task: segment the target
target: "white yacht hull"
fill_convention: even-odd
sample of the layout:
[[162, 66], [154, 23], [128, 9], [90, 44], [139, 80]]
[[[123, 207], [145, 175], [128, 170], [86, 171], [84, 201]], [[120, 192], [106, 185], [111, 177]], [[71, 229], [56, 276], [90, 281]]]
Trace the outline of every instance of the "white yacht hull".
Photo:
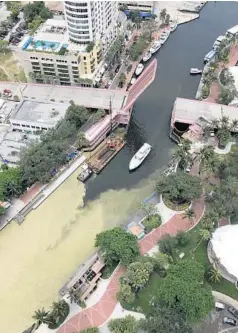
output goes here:
[[146, 55], [142, 58], [143, 62], [147, 62], [152, 56], [151, 51], [150, 54]]
[[141, 66], [139, 67], [137, 67], [135, 73], [138, 77], [142, 72], [144, 68], [144, 65], [143, 67]]
[[145, 143], [137, 152], [132, 158], [129, 164], [129, 170], [131, 171], [137, 169], [143, 162], [149, 154], [152, 148], [149, 144]]
[[162, 46], [165, 42], [166, 42], [169, 36], [168, 34], [164, 39], [160, 40]]
[[157, 52], [161, 47], [161, 45], [160, 45], [155, 48], [151, 48], [150, 50], [151, 54], [153, 54]]

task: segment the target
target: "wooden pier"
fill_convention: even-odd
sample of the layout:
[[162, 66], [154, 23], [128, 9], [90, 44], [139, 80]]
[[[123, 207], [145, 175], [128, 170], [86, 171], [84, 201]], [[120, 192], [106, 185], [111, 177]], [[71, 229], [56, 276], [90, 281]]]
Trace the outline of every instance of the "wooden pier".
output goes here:
[[118, 136], [113, 136], [115, 137], [108, 138], [105, 140], [103, 142], [100, 146], [100, 148], [88, 159], [87, 163], [91, 170], [97, 174], [101, 172], [103, 169], [116, 155], [124, 146], [126, 142], [120, 137]]

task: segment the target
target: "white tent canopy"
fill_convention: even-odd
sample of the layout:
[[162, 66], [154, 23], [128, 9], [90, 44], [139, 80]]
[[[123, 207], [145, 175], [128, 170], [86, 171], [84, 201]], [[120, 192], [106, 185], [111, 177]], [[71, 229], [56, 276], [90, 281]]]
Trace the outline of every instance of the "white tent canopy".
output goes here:
[[213, 251], [216, 256], [219, 260], [220, 264], [227, 270], [227, 272], [238, 280], [238, 262], [237, 258], [238, 248], [238, 225], [226, 225], [215, 230], [212, 236], [211, 241]]

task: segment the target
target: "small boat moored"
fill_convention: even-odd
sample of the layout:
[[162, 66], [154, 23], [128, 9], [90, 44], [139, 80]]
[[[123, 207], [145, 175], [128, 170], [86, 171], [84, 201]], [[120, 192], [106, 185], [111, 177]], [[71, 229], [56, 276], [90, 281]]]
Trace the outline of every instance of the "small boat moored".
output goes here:
[[170, 31], [169, 30], [162, 32], [162, 33], [159, 38], [160, 43], [163, 45], [167, 40], [170, 34]]
[[132, 85], [135, 83], [136, 79], [137, 78], [133, 77], [132, 78], [130, 82], [131, 86]]
[[161, 47], [161, 43], [158, 41], [156, 41], [156, 43], [155, 41], [150, 49], [150, 53], [153, 54], [158, 51]]
[[138, 76], [141, 74], [144, 68], [144, 65], [140, 63], [139, 63], [137, 67], [136, 66], [135, 74]]
[[144, 63], [145, 62], [148, 61], [152, 56], [151, 51], [150, 53], [149, 51], [145, 53], [142, 59]]
[[173, 22], [175, 23], [171, 23], [170, 28], [170, 32], [172, 32], [176, 30], [178, 25], [176, 24], [178, 23]]
[[191, 68], [190, 70], [190, 74], [193, 75], [202, 74], [202, 70], [201, 70], [197, 68]]
[[129, 164], [129, 169], [130, 171], [134, 170], [139, 167], [148, 155], [150, 152], [152, 148], [148, 143], [144, 143], [143, 145], [136, 153], [132, 158]]
[[80, 174], [78, 175], [77, 179], [81, 181], [81, 182], [85, 182], [88, 178], [90, 178], [93, 172], [90, 167], [89, 167], [87, 163], [84, 163], [81, 168], [82, 169]]

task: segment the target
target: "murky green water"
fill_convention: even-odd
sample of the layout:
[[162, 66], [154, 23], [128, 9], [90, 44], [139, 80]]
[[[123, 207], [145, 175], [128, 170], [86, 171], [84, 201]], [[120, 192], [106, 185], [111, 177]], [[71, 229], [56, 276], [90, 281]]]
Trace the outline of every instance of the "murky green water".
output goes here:
[[138, 206], [139, 200], [151, 191], [151, 183], [144, 184], [140, 189], [115, 191], [111, 190], [105, 193], [96, 200], [90, 203], [84, 208], [80, 208], [84, 194], [84, 186], [77, 181], [76, 177], [77, 171], [37, 209], [29, 214], [21, 226], [13, 223], [0, 233], [0, 260], [1, 264], [0, 285], [0, 332], [15, 333], [20, 333], [33, 322], [31, 318], [35, 310], [43, 307], [48, 308], [54, 299], [58, 298], [58, 291], [70, 275], [93, 251], [95, 235], [104, 229], [116, 225], [134, 208]]

